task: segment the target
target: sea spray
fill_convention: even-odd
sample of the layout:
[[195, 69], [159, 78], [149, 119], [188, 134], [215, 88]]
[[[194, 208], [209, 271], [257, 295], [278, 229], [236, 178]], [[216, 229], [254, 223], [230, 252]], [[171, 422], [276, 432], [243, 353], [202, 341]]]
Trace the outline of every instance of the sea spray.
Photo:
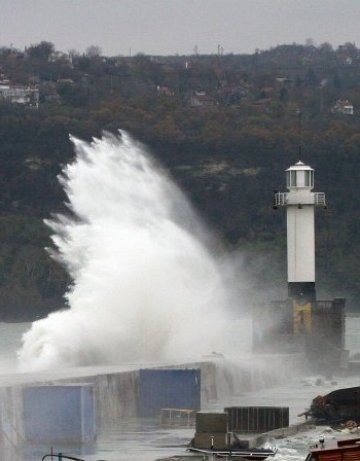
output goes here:
[[178, 361], [197, 358], [223, 347], [223, 326], [226, 322], [226, 295], [220, 267], [204, 243], [209, 237], [182, 193], [142, 146], [122, 131], [118, 137], [106, 134], [90, 143], [72, 137], [76, 155], [75, 160], [65, 167], [59, 179], [68, 198], [69, 214], [56, 216], [47, 222], [53, 232], [53, 256], [64, 264], [73, 281], [66, 295], [67, 308], [33, 323], [31, 328], [23, 337], [23, 344], [18, 353], [20, 368], [26, 370], [104, 364], [122, 364], [131, 362]]

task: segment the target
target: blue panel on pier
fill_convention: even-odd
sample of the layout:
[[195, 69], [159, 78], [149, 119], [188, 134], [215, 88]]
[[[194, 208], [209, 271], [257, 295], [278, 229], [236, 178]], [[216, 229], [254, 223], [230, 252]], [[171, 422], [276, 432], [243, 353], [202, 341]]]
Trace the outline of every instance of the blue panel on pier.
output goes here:
[[24, 419], [24, 433], [27, 441], [35, 443], [47, 443], [51, 442], [64, 443], [81, 443], [93, 440], [96, 434], [95, 409], [93, 386], [89, 384], [70, 384], [68, 385], [48, 385], [27, 387], [23, 391]]
[[153, 417], [159, 415], [161, 408], [172, 408], [200, 410], [201, 381], [200, 383], [201, 373], [199, 369], [144, 369], [139, 371], [138, 400], [138, 416], [143, 417]]

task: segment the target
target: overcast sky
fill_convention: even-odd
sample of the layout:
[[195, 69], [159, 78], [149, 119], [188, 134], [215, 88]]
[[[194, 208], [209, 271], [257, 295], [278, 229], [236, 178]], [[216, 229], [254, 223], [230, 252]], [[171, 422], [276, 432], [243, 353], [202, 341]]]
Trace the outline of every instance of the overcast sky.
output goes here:
[[0, 0], [0, 46], [13, 46], [20, 49], [44, 40], [54, 43], [56, 49], [64, 52], [75, 49], [83, 53], [90, 45], [98, 45], [105, 56], [135, 54], [141, 52], [147, 54], [193, 54], [196, 46], [199, 54], [216, 53], [219, 43], [225, 53], [252, 53], [257, 49], [265, 49], [286, 43], [305, 43], [307, 38], [312, 38], [317, 45], [328, 41], [335, 47], [346, 42], [352, 42], [360, 46], [360, 0]]

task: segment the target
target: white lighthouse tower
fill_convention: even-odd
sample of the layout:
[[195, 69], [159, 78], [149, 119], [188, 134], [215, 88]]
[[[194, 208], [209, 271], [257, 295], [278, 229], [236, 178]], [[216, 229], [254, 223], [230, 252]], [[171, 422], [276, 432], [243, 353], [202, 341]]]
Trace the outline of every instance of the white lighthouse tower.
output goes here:
[[289, 167], [286, 171], [286, 181], [288, 192], [275, 192], [274, 203], [275, 210], [278, 206], [286, 206], [287, 214], [287, 257], [288, 279], [288, 296], [298, 305], [303, 305], [315, 302], [316, 298], [315, 283], [315, 231], [314, 212], [315, 206], [321, 206], [326, 208], [325, 193], [311, 191], [314, 187], [314, 170], [300, 161], [294, 165]]
[[336, 298], [332, 300], [320, 300], [316, 299], [315, 280], [315, 207], [320, 206], [326, 209], [325, 194], [321, 192], [313, 192], [314, 184], [314, 169], [300, 161], [286, 170], [286, 178], [287, 192], [274, 192], [274, 208], [286, 207], [287, 215], [287, 255], [288, 277], [288, 296], [286, 300], [272, 301], [267, 305], [260, 305], [253, 310], [253, 347], [255, 351], [261, 351], [278, 350], [291, 352], [300, 351], [304, 352], [309, 364], [313, 364], [318, 371], [326, 362], [331, 363], [331, 367], [342, 366], [345, 339], [345, 298]]

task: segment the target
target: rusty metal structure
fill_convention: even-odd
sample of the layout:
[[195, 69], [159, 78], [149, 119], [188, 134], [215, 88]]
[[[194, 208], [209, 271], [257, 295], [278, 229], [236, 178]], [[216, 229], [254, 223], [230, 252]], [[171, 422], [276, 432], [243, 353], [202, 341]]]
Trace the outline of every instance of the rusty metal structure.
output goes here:
[[350, 421], [355, 421], [358, 425], [360, 422], [360, 387], [339, 389], [331, 392], [323, 396], [320, 395], [313, 399], [309, 410], [305, 414], [320, 422], [333, 423], [338, 423]]
[[320, 440], [318, 446], [311, 449], [305, 461], [358, 461], [360, 458], [360, 438], [354, 438], [356, 439], [340, 440], [336, 441], [335, 445], [330, 444], [329, 447], [325, 441], [326, 440]]

